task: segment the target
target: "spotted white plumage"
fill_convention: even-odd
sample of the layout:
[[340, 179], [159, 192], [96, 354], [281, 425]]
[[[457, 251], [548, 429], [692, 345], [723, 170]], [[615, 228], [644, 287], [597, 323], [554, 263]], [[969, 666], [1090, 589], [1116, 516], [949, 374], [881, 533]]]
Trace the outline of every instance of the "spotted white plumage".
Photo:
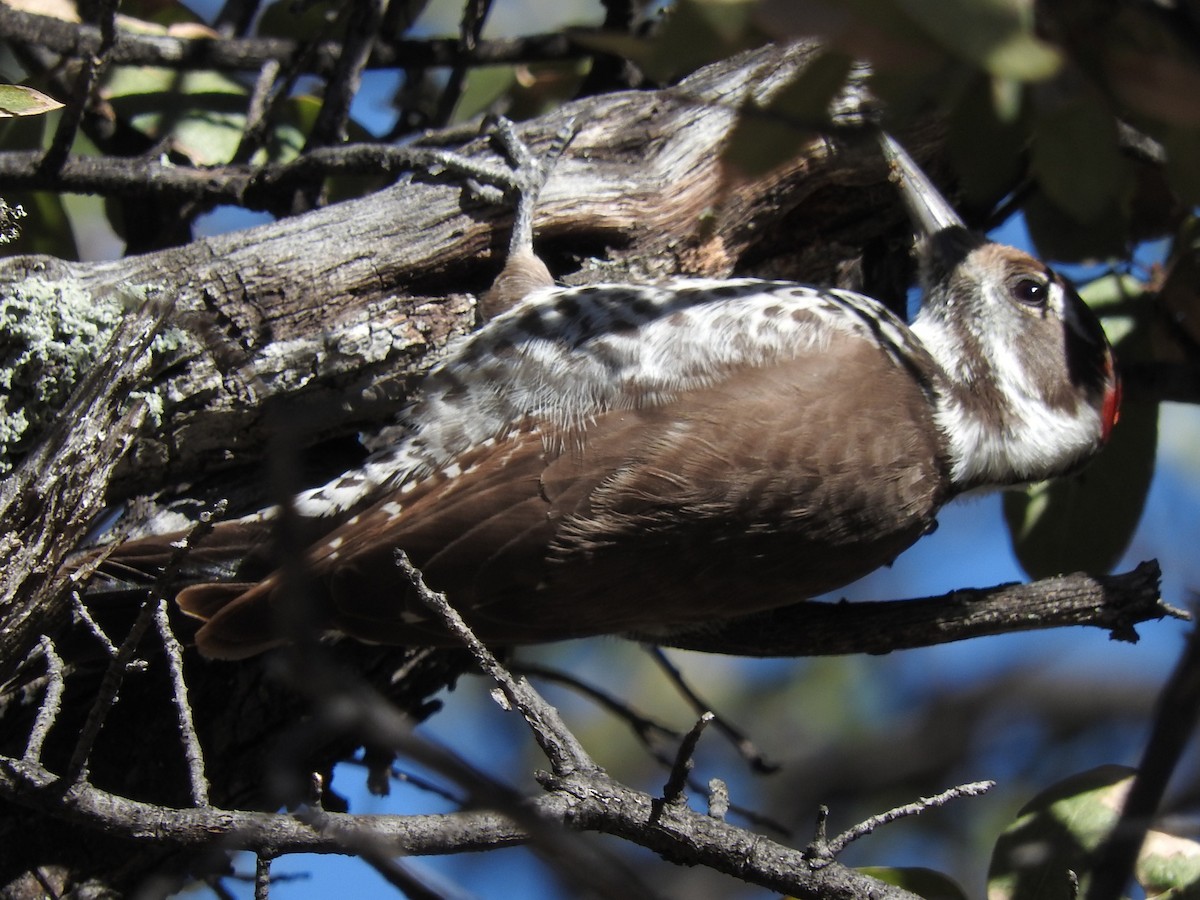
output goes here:
[[543, 288], [478, 332], [459, 339], [426, 378], [419, 400], [402, 417], [411, 435], [399, 445], [376, 453], [359, 468], [296, 497], [296, 508], [302, 515], [338, 516], [387, 491], [403, 489], [432, 474], [450, 478], [462, 473], [453, 461], [469, 450], [485, 447], [522, 421], [540, 421], [561, 441], [580, 435], [596, 416], [615, 409], [664, 404], [683, 393], [711, 385], [739, 366], [762, 366], [818, 348], [832, 330], [878, 339], [897, 360], [920, 352], [919, 345], [903, 322], [874, 299], [848, 291], [752, 279], [680, 279], [657, 285], [599, 285], [575, 288]]

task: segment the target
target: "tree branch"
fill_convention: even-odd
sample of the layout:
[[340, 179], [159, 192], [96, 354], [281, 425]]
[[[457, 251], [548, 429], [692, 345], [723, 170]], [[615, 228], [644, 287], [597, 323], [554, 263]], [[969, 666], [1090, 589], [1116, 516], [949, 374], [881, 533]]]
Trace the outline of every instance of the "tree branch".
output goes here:
[[[290, 815], [209, 808], [172, 809], [119, 797], [86, 784], [66, 786], [43, 766], [0, 756], [0, 796], [30, 808], [134, 841], [153, 841], [174, 847], [250, 850], [271, 858], [297, 852], [342, 854], [365, 843], [392, 853], [414, 856], [491, 850], [527, 843], [531, 836], [506, 816], [487, 811], [412, 816], [323, 814], [319, 828]], [[528, 813], [547, 825], [619, 835], [661, 853], [681, 865], [709, 865], [752, 883], [799, 897], [834, 900], [863, 897], [865, 889], [880, 900], [912, 900], [913, 895], [858, 874], [831, 861], [815, 865], [801, 852], [678, 805], [664, 810], [656, 825], [647, 825], [655, 798], [621, 785], [601, 774], [578, 774], [558, 784], [549, 795], [526, 802]]]
[[721, 623], [704, 630], [655, 639], [661, 646], [755, 657], [835, 655], [851, 653], [884, 653], [989, 635], [1081, 625], [1109, 630], [1114, 640], [1137, 641], [1134, 624], [1166, 617], [1188, 619], [1188, 614], [1161, 601], [1159, 590], [1161, 572], [1156, 561], [1147, 561], [1125, 574], [1093, 577], [1081, 573], [1042, 580], [1026, 585], [1004, 585], [991, 588], [957, 590], [938, 597], [893, 601], [863, 602], [804, 602], [778, 610]]
[[[304, 72], [327, 77], [333, 73], [342, 50], [340, 41], [319, 41], [309, 54], [301, 42], [283, 38], [231, 38], [218, 40], [141, 34], [120, 29], [109, 60], [112, 65], [155, 66], [178, 69], [257, 70], [270, 60], [286, 64], [303, 55], [307, 57]], [[388, 41], [377, 37], [367, 63], [368, 68], [478, 66], [576, 59], [592, 53], [561, 32], [507, 39], [479, 40], [471, 50], [464, 50], [454, 38]], [[0, 38], [26, 45], [37, 46], [66, 56], [83, 57], [97, 54], [103, 39], [97, 27], [29, 13], [0, 4]]]

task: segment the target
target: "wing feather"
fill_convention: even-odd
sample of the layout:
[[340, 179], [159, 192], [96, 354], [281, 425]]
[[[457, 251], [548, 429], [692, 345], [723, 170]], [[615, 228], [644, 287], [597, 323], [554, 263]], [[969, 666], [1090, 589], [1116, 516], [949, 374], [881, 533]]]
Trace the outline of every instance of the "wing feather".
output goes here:
[[[335, 531], [309, 552], [307, 561], [322, 610], [322, 626], [374, 642], [430, 641], [430, 624], [393, 565], [393, 548], [403, 546], [434, 587], [443, 590], [486, 640], [511, 641], [554, 639], [600, 632], [654, 633], [791, 602], [840, 586], [892, 559], [928, 529], [945, 495], [945, 462], [924, 386], [875, 343], [850, 330], [833, 332], [818, 345], [768, 365], [742, 365], [711, 384], [678, 393], [668, 402], [608, 410], [577, 426], [517, 428], [476, 454], [472, 466], [450, 478], [430, 478], [406, 492], [393, 494]], [[220, 653], [234, 642], [218, 636], [228, 627], [268, 619], [235, 609], [283, 602], [271, 577], [243, 594], [210, 620], [198, 637], [207, 653]]]

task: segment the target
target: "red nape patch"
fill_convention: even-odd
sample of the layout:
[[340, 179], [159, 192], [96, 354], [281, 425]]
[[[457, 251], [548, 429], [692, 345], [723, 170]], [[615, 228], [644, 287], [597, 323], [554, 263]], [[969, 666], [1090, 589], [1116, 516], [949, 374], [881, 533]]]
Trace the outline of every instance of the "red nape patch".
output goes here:
[[1106, 361], [1106, 374], [1108, 378], [1108, 383], [1105, 393], [1102, 406], [1102, 431], [1101, 438], [1102, 442], [1107, 442], [1115, 425], [1119, 420], [1120, 407], [1122, 395], [1122, 390], [1119, 376], [1115, 373], [1111, 354]]

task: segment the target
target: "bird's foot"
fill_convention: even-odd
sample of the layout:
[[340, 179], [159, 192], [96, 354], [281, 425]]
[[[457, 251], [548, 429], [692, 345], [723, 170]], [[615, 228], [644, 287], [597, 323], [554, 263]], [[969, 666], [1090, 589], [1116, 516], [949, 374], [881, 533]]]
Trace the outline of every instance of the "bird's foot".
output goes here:
[[435, 149], [427, 151], [430, 162], [465, 178], [470, 193], [482, 201], [499, 205], [508, 202], [515, 202], [515, 213], [508, 255], [532, 254], [534, 210], [542, 191], [558, 159], [576, 132], [575, 119], [569, 119], [555, 135], [549, 150], [539, 157], [531, 152], [512, 121], [504, 117], [496, 117], [487, 127], [491, 141], [504, 163], [466, 157], [450, 151]]
[[533, 250], [533, 226], [535, 209], [542, 191], [558, 159], [576, 132], [574, 119], [570, 119], [555, 136], [549, 151], [540, 157], [532, 153], [510, 120], [498, 116], [490, 126], [490, 139], [504, 163], [466, 157], [450, 151], [432, 149], [427, 151], [430, 167], [436, 166], [463, 177], [470, 193], [485, 202], [500, 204], [514, 202], [515, 212], [505, 265], [490, 287], [479, 299], [480, 318], [485, 321], [511, 308], [537, 289], [553, 286], [554, 282], [546, 266]]

